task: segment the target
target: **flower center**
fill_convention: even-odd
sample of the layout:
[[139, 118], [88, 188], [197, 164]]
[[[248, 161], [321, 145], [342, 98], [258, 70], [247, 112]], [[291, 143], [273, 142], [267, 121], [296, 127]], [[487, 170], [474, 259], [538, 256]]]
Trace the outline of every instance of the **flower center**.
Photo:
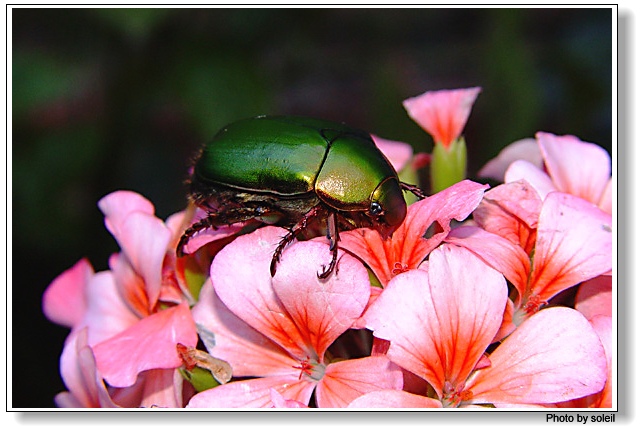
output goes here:
[[466, 402], [472, 400], [473, 396], [472, 391], [468, 390], [464, 390], [464, 385], [454, 386], [448, 381], [446, 381], [444, 389], [444, 393], [441, 401], [444, 407], [458, 407], [462, 402]]
[[292, 366], [293, 368], [301, 370], [301, 373], [298, 375], [300, 380], [304, 374], [308, 377], [315, 381], [319, 381], [325, 373], [325, 365], [316, 361], [311, 361], [310, 357], [306, 357], [306, 359], [298, 362], [301, 363], [297, 366]]
[[393, 266], [393, 268], [391, 272], [393, 276], [395, 276], [401, 273], [408, 271], [408, 266], [406, 263], [396, 262], [395, 262]]

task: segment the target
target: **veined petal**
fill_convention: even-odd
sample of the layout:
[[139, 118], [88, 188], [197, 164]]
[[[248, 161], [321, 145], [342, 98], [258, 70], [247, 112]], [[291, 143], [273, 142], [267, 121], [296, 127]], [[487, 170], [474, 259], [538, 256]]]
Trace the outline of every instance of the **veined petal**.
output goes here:
[[125, 387], [135, 384], [138, 373], [146, 370], [158, 368], [175, 368], [181, 366], [182, 362], [176, 351], [176, 344], [181, 343], [187, 346], [196, 346], [197, 338], [196, 329], [186, 302], [172, 308], [166, 309], [143, 319], [128, 329], [109, 339], [93, 346], [98, 368], [110, 385], [116, 387]]
[[529, 255], [534, 244], [536, 230], [542, 205], [542, 201], [533, 187], [523, 179], [498, 186], [486, 192], [483, 199], [473, 213], [474, 220], [485, 230], [503, 237], [524, 249]]
[[198, 303], [192, 309], [192, 314], [201, 338], [210, 354], [229, 363], [235, 377], [288, 375], [297, 377], [301, 371], [294, 368], [298, 363], [285, 350], [257, 331], [235, 315], [224, 305], [216, 294], [209, 278], [202, 288]]
[[42, 311], [49, 320], [60, 325], [71, 328], [80, 323], [86, 311], [86, 288], [94, 272], [93, 268], [87, 259], [81, 259], [73, 266], [62, 273], [48, 286], [43, 295], [42, 304]]
[[548, 195], [543, 204], [539, 222], [533, 262], [533, 271], [531, 281], [531, 293], [545, 301], [564, 289], [610, 271], [612, 267], [612, 217], [585, 200], [565, 193], [553, 192]]
[[427, 132], [432, 136], [436, 143], [447, 146], [461, 135], [473, 105], [482, 88], [474, 87], [464, 89], [429, 91], [415, 97], [404, 100], [403, 104], [409, 116]]
[[352, 401], [361, 395], [373, 391], [392, 389], [400, 390], [403, 386], [403, 376], [400, 369], [384, 356], [377, 356], [341, 361], [329, 364], [326, 368], [325, 374], [319, 382], [316, 392], [316, 401], [320, 408], [335, 407], [345, 407]]
[[322, 357], [326, 350], [334, 340], [351, 327], [361, 315], [370, 297], [370, 283], [367, 271], [361, 262], [340, 250], [335, 274], [324, 280], [318, 278], [317, 273], [320, 267], [327, 263], [331, 256], [326, 243], [308, 241], [296, 243], [285, 251], [273, 280], [273, 288], [306, 343], [311, 345], [316, 352], [316, 357]]
[[273, 376], [262, 378], [232, 382], [199, 393], [192, 397], [187, 406], [189, 408], [269, 408], [274, 406], [271, 397], [271, 389], [275, 390], [287, 400], [292, 400], [307, 404], [317, 383], [304, 378], [300, 380], [295, 376]]
[[427, 380], [441, 396], [447, 382], [454, 386], [462, 385], [499, 329], [506, 301], [506, 282], [499, 272], [492, 269], [468, 250], [450, 245], [444, 245], [431, 253], [428, 263], [428, 272], [421, 270], [409, 271], [394, 278], [365, 315], [368, 327], [373, 330], [374, 336], [391, 341], [387, 356], [395, 363]]
[[480, 228], [472, 226], [461, 226], [452, 230], [446, 239], [445, 242], [466, 248], [477, 255], [492, 267], [502, 273], [516, 288], [521, 295], [526, 287], [530, 270], [530, 261], [528, 256], [521, 247], [500, 236], [486, 231]]
[[[211, 276], [215, 291], [223, 303], [237, 316], [255, 329], [281, 346], [295, 358], [301, 360], [311, 356], [316, 351], [310, 348], [309, 344], [275, 293], [272, 284], [270, 265], [275, 248], [286, 231], [280, 228], [268, 226], [259, 229], [249, 234], [240, 236], [221, 250], [215, 257], [211, 266]], [[316, 274], [320, 266], [308, 266]], [[284, 267], [279, 264], [277, 273]]]
[[555, 307], [541, 310], [521, 324], [489, 357], [492, 363], [490, 367], [478, 371], [467, 387], [473, 394], [473, 403], [506, 403], [521, 404], [554, 403], [584, 396], [602, 390], [606, 380], [606, 360], [604, 350], [599, 338], [587, 320], [578, 312], [572, 309], [563, 307]]
[[572, 135], [559, 136], [544, 132], [537, 132], [536, 137], [541, 149], [547, 169], [557, 189], [563, 192], [572, 194], [595, 204], [599, 203], [606, 184], [609, 180], [611, 175], [611, 160], [608, 152], [596, 144], [584, 142]]
[[403, 391], [397, 390], [383, 390], [381, 391], [376, 391], [365, 394], [352, 401], [347, 407], [350, 408], [442, 408], [441, 403], [437, 400]]

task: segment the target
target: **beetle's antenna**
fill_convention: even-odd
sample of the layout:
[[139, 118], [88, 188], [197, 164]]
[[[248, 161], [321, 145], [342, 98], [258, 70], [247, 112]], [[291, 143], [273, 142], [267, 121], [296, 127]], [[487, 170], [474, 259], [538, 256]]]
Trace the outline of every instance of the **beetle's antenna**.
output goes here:
[[414, 185], [408, 184], [409, 183], [399, 182], [400, 186], [402, 190], [409, 191], [413, 194], [420, 199], [424, 199], [428, 197], [420, 188]]

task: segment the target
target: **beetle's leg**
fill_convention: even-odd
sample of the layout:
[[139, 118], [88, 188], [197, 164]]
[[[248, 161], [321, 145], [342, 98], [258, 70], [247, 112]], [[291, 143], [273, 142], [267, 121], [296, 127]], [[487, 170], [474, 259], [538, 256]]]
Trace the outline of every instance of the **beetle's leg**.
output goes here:
[[262, 207], [242, 207], [229, 210], [225, 212], [211, 212], [207, 216], [196, 222], [186, 229], [179, 241], [176, 250], [177, 257], [185, 256], [184, 247], [193, 236], [202, 230], [219, 226], [234, 224], [250, 220], [258, 217], [277, 214], [282, 214], [278, 211]]
[[407, 183], [401, 182], [400, 181], [400, 186], [402, 190], [409, 191], [414, 194], [414, 195], [420, 199], [424, 199], [428, 196], [418, 187]]
[[281, 240], [274, 252], [273, 255], [270, 267], [270, 271], [272, 278], [276, 272], [276, 267], [286, 246], [295, 239], [296, 235], [307, 228], [308, 222], [311, 218], [317, 217], [320, 213], [325, 211], [319, 204], [305, 214], [301, 220], [295, 224]]
[[215, 215], [209, 215], [196, 222], [186, 229], [180, 239], [178, 244], [176, 248], [176, 253], [177, 257], [183, 257], [185, 254], [183, 250], [185, 246], [194, 235], [200, 231], [208, 228], [215, 227]]
[[327, 279], [334, 270], [337, 262], [338, 254], [339, 230], [337, 223], [337, 214], [333, 210], [328, 217], [327, 222], [327, 237], [330, 242], [330, 250], [332, 253], [332, 259], [328, 267], [324, 269], [321, 273], [317, 273], [318, 278], [323, 279]]

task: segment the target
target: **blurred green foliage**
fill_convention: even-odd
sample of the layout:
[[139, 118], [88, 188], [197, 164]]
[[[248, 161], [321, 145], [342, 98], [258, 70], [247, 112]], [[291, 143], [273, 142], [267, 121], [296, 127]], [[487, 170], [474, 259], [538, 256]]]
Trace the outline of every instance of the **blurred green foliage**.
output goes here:
[[430, 90], [475, 86], [483, 87], [465, 131], [471, 176], [506, 144], [541, 130], [578, 136], [611, 149], [612, 121], [612, 9], [520, 9], [367, 9], [213, 8], [209, 9], [99, 8], [13, 8], [12, 13], [12, 164], [14, 365], [37, 365], [42, 371], [30, 379], [14, 375], [14, 406], [51, 407], [54, 394], [63, 389], [56, 369], [66, 330], [49, 324], [40, 313], [41, 293], [55, 276], [86, 255], [97, 269], [106, 269], [109, 253], [118, 250], [96, 206], [99, 198], [116, 189], [136, 190], [151, 200], [162, 218], [184, 208], [186, 172], [194, 152], [228, 121], [259, 114], [299, 114], [344, 121], [385, 138], [409, 142], [420, 151], [430, 151], [431, 139], [405, 115], [401, 100]]

